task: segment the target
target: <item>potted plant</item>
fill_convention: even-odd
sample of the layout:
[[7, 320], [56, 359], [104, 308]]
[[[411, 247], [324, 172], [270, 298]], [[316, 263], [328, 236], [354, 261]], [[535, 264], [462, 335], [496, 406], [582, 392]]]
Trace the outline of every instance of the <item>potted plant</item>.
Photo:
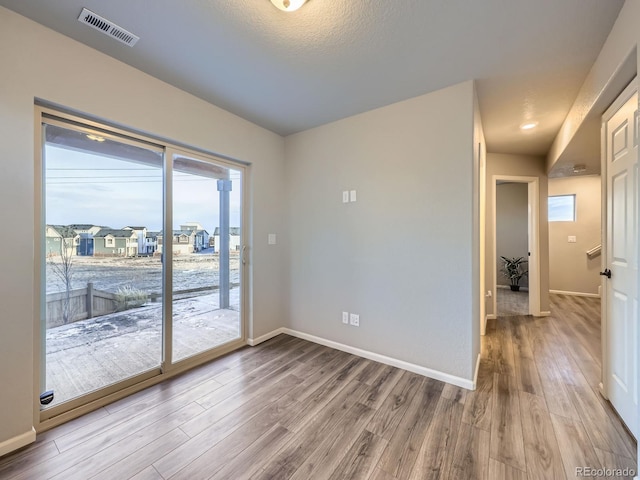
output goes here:
[[520, 287], [519, 285], [520, 279], [528, 274], [528, 270], [523, 269], [525, 264], [529, 263], [524, 257], [510, 258], [504, 256], [500, 256], [503, 262], [503, 266], [501, 271], [510, 281], [510, 289], [513, 291], [519, 291]]

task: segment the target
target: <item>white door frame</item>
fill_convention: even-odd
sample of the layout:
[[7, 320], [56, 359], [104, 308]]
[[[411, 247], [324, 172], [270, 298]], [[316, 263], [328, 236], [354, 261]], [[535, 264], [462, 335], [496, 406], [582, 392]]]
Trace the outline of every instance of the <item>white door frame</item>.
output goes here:
[[490, 267], [494, 269], [493, 284], [493, 313], [497, 316], [497, 251], [496, 228], [497, 224], [496, 211], [497, 204], [496, 197], [497, 188], [496, 187], [497, 181], [502, 181], [518, 183], [526, 183], [528, 187], [528, 236], [530, 257], [529, 258], [529, 314], [535, 316], [541, 316], [540, 294], [541, 288], [540, 263], [539, 218], [540, 220], [539, 178], [531, 176], [492, 175], [492, 205], [493, 217], [492, 234], [494, 266]]

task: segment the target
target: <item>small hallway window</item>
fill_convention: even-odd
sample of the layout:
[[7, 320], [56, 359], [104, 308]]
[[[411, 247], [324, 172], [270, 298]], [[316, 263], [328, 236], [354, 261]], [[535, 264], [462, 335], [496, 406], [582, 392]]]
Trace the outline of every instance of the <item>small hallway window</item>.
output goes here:
[[571, 222], [575, 221], [575, 195], [560, 195], [556, 196], [548, 196], [548, 218], [549, 222], [569, 221]]

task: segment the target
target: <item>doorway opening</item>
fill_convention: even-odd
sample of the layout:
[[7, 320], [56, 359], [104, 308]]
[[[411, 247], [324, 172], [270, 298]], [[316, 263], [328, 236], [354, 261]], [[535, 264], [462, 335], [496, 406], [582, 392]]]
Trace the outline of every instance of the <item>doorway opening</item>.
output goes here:
[[529, 311], [529, 289], [528, 266], [529, 257], [528, 204], [528, 187], [526, 183], [516, 182], [510, 182], [498, 180], [496, 184], [496, 261], [497, 289], [495, 290], [497, 307], [497, 315], [501, 317], [510, 316], [527, 315]]
[[538, 235], [539, 229], [539, 179], [535, 177], [493, 175], [494, 246], [495, 270], [493, 290], [495, 294], [493, 298], [493, 310], [498, 316], [513, 315], [529, 315], [540, 316], [540, 275]]

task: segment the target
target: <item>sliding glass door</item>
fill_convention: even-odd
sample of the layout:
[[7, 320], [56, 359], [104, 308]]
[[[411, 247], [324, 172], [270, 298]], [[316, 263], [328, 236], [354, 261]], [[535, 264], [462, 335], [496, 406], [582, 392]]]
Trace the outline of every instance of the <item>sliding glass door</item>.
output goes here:
[[86, 125], [74, 118], [43, 112], [42, 130], [41, 181], [40, 292], [39, 301], [41, 342], [40, 363], [41, 420], [181, 367], [182, 362], [191, 365], [213, 358], [221, 348], [230, 349], [244, 341], [241, 305], [243, 252], [242, 233], [243, 168], [209, 156], [185, 151], [91, 123]]
[[172, 356], [174, 363], [237, 339], [241, 338], [240, 285], [240, 273], [242, 237], [241, 224], [242, 217], [241, 212], [242, 176], [240, 171], [190, 155], [176, 153], [172, 155], [173, 216], [172, 283], [173, 288], [172, 345]]
[[162, 264], [147, 239], [156, 235], [162, 227], [163, 171], [163, 151], [159, 148], [77, 128], [52, 119], [43, 125], [44, 209], [43, 241], [45, 372], [44, 391], [54, 391], [54, 399], [47, 407], [57, 405], [160, 367], [162, 346]]

